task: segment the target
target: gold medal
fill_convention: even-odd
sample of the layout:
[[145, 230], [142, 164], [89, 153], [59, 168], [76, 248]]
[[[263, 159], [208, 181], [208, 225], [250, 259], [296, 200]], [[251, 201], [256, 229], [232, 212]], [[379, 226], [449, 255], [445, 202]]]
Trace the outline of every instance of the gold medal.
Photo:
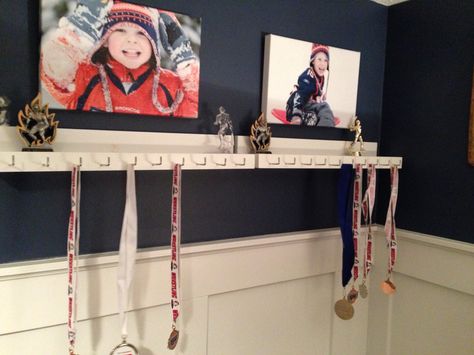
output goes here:
[[359, 292], [360, 296], [364, 299], [367, 298], [368, 294], [368, 290], [366, 285], [364, 281], [359, 287]]
[[344, 320], [348, 320], [352, 318], [354, 314], [354, 309], [352, 305], [349, 301], [344, 298], [340, 300], [338, 300], [335, 304], [334, 309], [337, 316], [342, 319]]
[[390, 279], [386, 279], [381, 285], [381, 288], [384, 293], [388, 295], [394, 294], [396, 290], [396, 286], [392, 283]]
[[358, 292], [353, 286], [352, 288], [349, 292], [347, 296], [347, 301], [352, 304], [357, 300], [358, 296]]
[[173, 329], [168, 340], [168, 349], [173, 350], [174, 350], [178, 342], [179, 336], [179, 331], [174, 328]]

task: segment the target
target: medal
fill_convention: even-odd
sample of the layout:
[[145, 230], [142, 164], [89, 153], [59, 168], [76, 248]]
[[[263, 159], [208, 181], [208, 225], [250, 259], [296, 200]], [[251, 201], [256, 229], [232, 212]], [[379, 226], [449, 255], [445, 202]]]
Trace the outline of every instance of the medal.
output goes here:
[[354, 314], [354, 309], [352, 305], [349, 301], [344, 298], [342, 298], [335, 303], [334, 309], [337, 316], [343, 320], [348, 320], [352, 318]]
[[381, 285], [382, 292], [388, 295], [394, 294], [396, 290], [396, 286], [394, 284], [390, 279], [386, 279]]
[[110, 353], [110, 355], [138, 355], [138, 351], [135, 346], [129, 343], [127, 343], [125, 337], [122, 342], [113, 349]]
[[364, 299], [367, 298], [368, 294], [368, 290], [366, 285], [365, 282], [363, 283], [359, 286], [359, 292], [360, 296]]
[[168, 349], [173, 350], [174, 350], [178, 342], [179, 338], [179, 331], [175, 329], [173, 329], [169, 337], [168, 342]]
[[352, 288], [349, 292], [347, 296], [347, 301], [352, 304], [354, 304], [358, 297], [358, 292], [353, 286]]

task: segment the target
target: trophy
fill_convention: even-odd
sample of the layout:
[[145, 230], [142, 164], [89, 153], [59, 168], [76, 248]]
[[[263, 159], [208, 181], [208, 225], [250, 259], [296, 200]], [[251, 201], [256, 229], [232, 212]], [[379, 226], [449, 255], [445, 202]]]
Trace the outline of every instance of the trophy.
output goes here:
[[234, 143], [233, 128], [231, 119], [229, 114], [225, 111], [224, 107], [220, 106], [219, 109], [219, 114], [216, 115], [216, 119], [213, 125], [218, 125], [219, 127], [217, 134], [220, 141], [219, 150], [224, 153], [233, 153]]
[[25, 105], [24, 113], [21, 109], [18, 113], [18, 121], [17, 130], [21, 138], [29, 148], [22, 148], [23, 151], [52, 151], [52, 148], [37, 148], [47, 143], [51, 145], [54, 141], [58, 124], [58, 121], [54, 121], [55, 113], [49, 113], [48, 104], [42, 105], [41, 95], [39, 92], [38, 95], [32, 100], [30, 105]]
[[[350, 146], [347, 150], [348, 153], [354, 156], [361, 156], [361, 151], [362, 153], [365, 149], [364, 148], [364, 144], [362, 136], [362, 127], [360, 121], [356, 116], [353, 124], [350, 125], [349, 128], [351, 132], [355, 132], [355, 136], [353, 141], [350, 145]], [[357, 148], [357, 143], [359, 143], [359, 148]]]
[[251, 127], [250, 142], [252, 146], [255, 153], [272, 153], [268, 149], [270, 145], [271, 135], [272, 135], [271, 130], [267, 123], [267, 121], [263, 113], [262, 113], [257, 120], [253, 123]]

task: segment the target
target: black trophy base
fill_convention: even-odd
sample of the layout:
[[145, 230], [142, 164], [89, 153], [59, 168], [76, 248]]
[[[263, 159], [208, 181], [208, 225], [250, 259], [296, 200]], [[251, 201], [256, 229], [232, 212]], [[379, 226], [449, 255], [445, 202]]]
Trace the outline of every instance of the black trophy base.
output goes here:
[[272, 152], [270, 151], [257, 151], [256, 154], [272, 154]]
[[29, 147], [27, 148], [23, 148], [22, 151], [27, 152], [53, 152], [53, 149], [51, 148], [33, 148]]

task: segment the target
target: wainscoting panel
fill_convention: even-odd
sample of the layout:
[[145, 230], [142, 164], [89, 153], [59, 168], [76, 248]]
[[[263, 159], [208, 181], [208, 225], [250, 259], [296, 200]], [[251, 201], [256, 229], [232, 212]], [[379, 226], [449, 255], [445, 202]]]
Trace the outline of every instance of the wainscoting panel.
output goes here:
[[[333, 347], [341, 348], [347, 333], [353, 333], [355, 328], [362, 330], [360, 339], [349, 347], [354, 355], [365, 354], [366, 310], [359, 312], [358, 319], [350, 322], [338, 322], [333, 312], [333, 304], [340, 295], [340, 266], [341, 244], [338, 229], [325, 230], [264, 236], [182, 246], [182, 283], [183, 307], [180, 342], [174, 353], [166, 349], [166, 342], [171, 326], [169, 299], [169, 249], [143, 250], [138, 253], [133, 290], [129, 307], [129, 341], [137, 346], [141, 355], [169, 353], [192, 355], [266, 354], [270, 355], [339, 354]], [[67, 349], [66, 309], [67, 267], [65, 258], [0, 266], [0, 321], [0, 352], [27, 355], [48, 355], [65, 353]], [[79, 354], [96, 355], [108, 354], [113, 346], [120, 342], [120, 326], [117, 314], [116, 274], [117, 254], [81, 256], [79, 279], [78, 340], [76, 349]]]
[[379, 228], [377, 233], [376, 248], [376, 264], [373, 270], [369, 304], [368, 355], [404, 355], [408, 354], [425, 355], [470, 355], [474, 354], [474, 245], [398, 229], [399, 256], [393, 277], [398, 291], [392, 296], [386, 296], [380, 290], [380, 284], [386, 276], [386, 263], [387, 253], [384, 240], [383, 229]]
[[[338, 229], [333, 229], [246, 238], [182, 246], [182, 300], [181, 338], [176, 351], [166, 350], [166, 344], [171, 326], [169, 276], [170, 250], [166, 248], [139, 251], [132, 295], [129, 306], [129, 341], [137, 346], [141, 355], [155, 355], [167, 353], [187, 355], [407, 355], [473, 355], [474, 344], [474, 245], [399, 230], [399, 256], [394, 277], [398, 292], [392, 296], [385, 296], [378, 287], [386, 275], [386, 252], [383, 231], [379, 226], [376, 230], [376, 260], [369, 282], [369, 299], [357, 299], [354, 319], [342, 322], [333, 312], [333, 303], [342, 297], [341, 280], [341, 243]], [[25, 263], [0, 265], [0, 354], [54, 355], [67, 353], [66, 305], [67, 261], [63, 258]], [[80, 256], [80, 268], [77, 353], [87, 355], [106, 355], [120, 340], [116, 286], [117, 254]]]
[[209, 318], [208, 355], [222, 355], [225, 348], [225, 355], [255, 355], [274, 354], [325, 355], [330, 353], [330, 337], [333, 299], [332, 290], [333, 278], [331, 274], [289, 281], [212, 296], [209, 299]]

